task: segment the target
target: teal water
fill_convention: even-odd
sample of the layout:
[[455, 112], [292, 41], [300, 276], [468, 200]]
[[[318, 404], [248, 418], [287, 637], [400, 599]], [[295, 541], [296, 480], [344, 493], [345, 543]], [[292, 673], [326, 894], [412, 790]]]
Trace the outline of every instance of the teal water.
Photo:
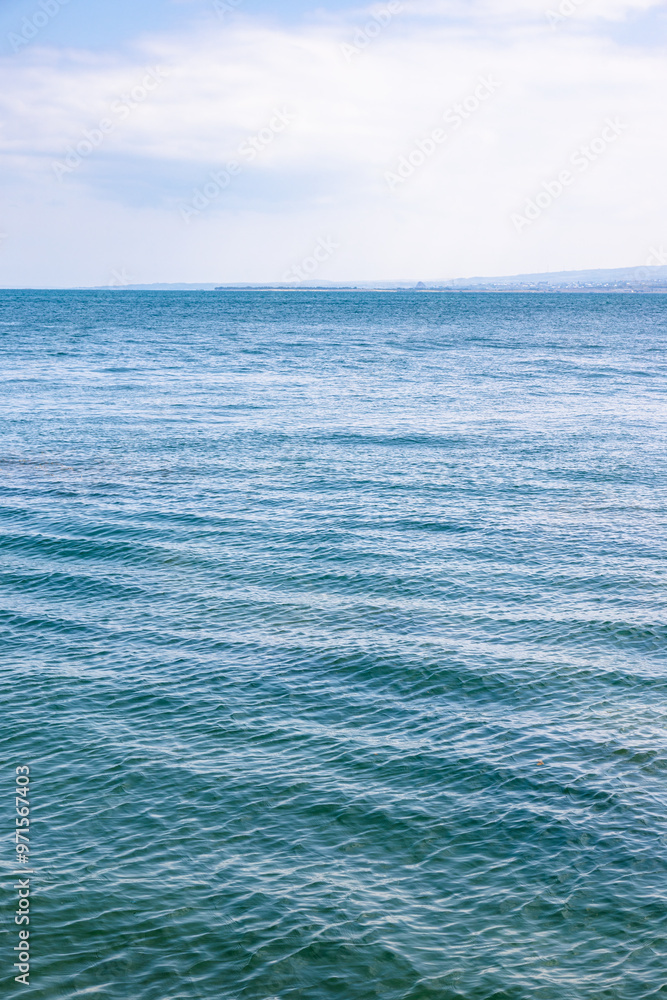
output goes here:
[[[3, 966], [9, 992], [43, 998], [135, 1000], [625, 1000], [667, 997], [667, 740], [665, 545], [667, 521], [667, 296], [314, 293], [1, 292], [0, 297], [0, 593], [4, 883]], [[13, 982], [14, 768], [31, 768], [31, 986]]]

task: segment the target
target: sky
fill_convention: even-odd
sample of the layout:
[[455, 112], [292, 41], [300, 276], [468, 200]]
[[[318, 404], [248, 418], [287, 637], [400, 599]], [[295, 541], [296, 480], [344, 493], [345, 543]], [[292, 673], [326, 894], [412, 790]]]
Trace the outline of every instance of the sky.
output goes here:
[[667, 5], [664, 0], [385, 0], [367, 6], [338, 2], [243, 0], [0, 0], [0, 287], [78, 287], [160, 282], [438, 281], [461, 277], [667, 263], [667, 122]]

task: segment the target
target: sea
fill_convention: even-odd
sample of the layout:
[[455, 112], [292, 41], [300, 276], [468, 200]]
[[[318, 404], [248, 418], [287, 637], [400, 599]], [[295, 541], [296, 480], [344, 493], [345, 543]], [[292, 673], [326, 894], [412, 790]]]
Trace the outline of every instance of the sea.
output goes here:
[[[667, 594], [667, 295], [313, 291], [0, 291], [0, 706], [4, 995], [53, 1000], [654, 1000], [667, 997]], [[19, 900], [18, 880], [29, 881], [29, 987], [16, 980]]]

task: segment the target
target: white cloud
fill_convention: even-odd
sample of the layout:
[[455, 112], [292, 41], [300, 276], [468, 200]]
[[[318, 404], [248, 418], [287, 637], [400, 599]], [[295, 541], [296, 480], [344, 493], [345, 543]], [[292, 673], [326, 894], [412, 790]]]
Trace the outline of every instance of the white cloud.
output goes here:
[[[519, 23], [530, 23], [543, 18], [546, 9], [557, 9], [561, 0], [414, 0], [409, 5], [410, 10], [421, 15], [455, 18], [474, 24], [478, 28], [485, 22], [510, 28]], [[577, 16], [585, 20], [602, 20], [617, 21], [664, 6], [664, 0], [568, 0], [577, 11]]]
[[[0, 251], [5, 283], [55, 280], [56, 247], [64, 232], [79, 234], [68, 245], [71, 283], [100, 282], [110, 267], [125, 266], [139, 280], [274, 280], [320, 236], [332, 234], [342, 247], [320, 272], [322, 278], [438, 277], [563, 267], [621, 265], [643, 259], [645, 247], [667, 237], [667, 218], [662, 191], [667, 152], [662, 123], [666, 70], [663, 50], [625, 47], [596, 32], [556, 32], [526, 16], [549, 6], [521, 0], [481, 0], [457, 21], [458, 4], [446, 3], [450, 17], [426, 22], [405, 10], [348, 63], [340, 48], [363, 18], [360, 11], [348, 21], [288, 29], [240, 18], [230, 25], [213, 22], [187, 36], [155, 38], [129, 59], [35, 49], [0, 65], [1, 160], [13, 203], [0, 227], [9, 234]], [[628, 127], [619, 140], [529, 231], [518, 237], [508, 219], [542, 183], [560, 170], [577, 147], [593, 138], [608, 115], [621, 117]], [[185, 235], [176, 209], [213, 167], [236, 155], [240, 142], [266, 125], [276, 107], [290, 110], [297, 120], [270, 144]], [[491, 74], [503, 85], [458, 130], [450, 127], [443, 147], [391, 194], [384, 174], [441, 122], [444, 110], [472, 94], [481, 76]], [[146, 66], [167, 66], [170, 76], [125, 117], [73, 174], [56, 181], [51, 164], [107, 115], [122, 94], [141, 84]], [[654, 6], [651, 0], [608, 0], [605, 15], [619, 17]], [[501, 29], [471, 30], [471, 18], [492, 17], [504, 15]], [[599, 8], [596, 0], [587, 0], [578, 13]], [[136, 246], [154, 248], [134, 260]]]

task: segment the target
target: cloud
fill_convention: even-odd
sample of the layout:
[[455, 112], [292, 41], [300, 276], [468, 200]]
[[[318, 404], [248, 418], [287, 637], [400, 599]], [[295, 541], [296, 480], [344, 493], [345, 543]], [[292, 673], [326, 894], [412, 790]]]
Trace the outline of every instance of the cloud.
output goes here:
[[[63, 227], [96, 217], [108, 228], [110, 203], [122, 210], [130, 248], [140, 228], [144, 245], [155, 234], [150, 268], [156, 280], [221, 280], [226, 266], [230, 280], [274, 279], [320, 237], [331, 233], [341, 244], [325, 277], [448, 277], [458, 274], [633, 263], [655, 239], [666, 239], [667, 221], [661, 195], [667, 150], [661, 127], [666, 70], [662, 49], [628, 48], [602, 32], [550, 30], [544, 17], [546, 5], [520, 0], [408, 5], [384, 24], [351, 59], [344, 49], [384, 5], [297, 27], [275, 26], [246, 16], [194, 25], [188, 34], [154, 36], [123, 55], [37, 48], [0, 64], [0, 162], [12, 194], [14, 226], [31, 227], [46, 204], [54, 243]], [[610, 114], [628, 123], [621, 140], [519, 241], [509, 218], [584, 143], [591, 140]], [[248, 162], [226, 191], [212, 201], [187, 238], [189, 276], [173, 271], [184, 263], [170, 248], [182, 236], [178, 211], [215, 170], [236, 157], [243, 142], [261, 132], [281, 108], [295, 120]], [[444, 122], [448, 138], [405, 182], [390, 192], [384, 176], [442, 123], [446, 111], [471, 98], [480, 79], [491, 74], [501, 86], [457, 127]], [[56, 178], [53, 167], [105, 118], [115, 126], [71, 174]], [[72, 273], [91, 275], [106, 268], [106, 254], [95, 248], [100, 228], [72, 252]], [[162, 67], [169, 74], [122, 117], [113, 107], [129, 106], [149, 67]], [[606, 17], [623, 18], [657, 6], [649, 0], [606, 2]], [[221, 231], [239, 241], [228, 263], [210, 251]], [[114, 257], [133, 254], [113, 227]], [[598, 10], [597, 0], [586, 0], [576, 17]]]
[[[494, 0], [416, 0], [410, 7], [411, 12], [424, 16], [432, 16], [454, 18], [470, 23], [477, 29], [484, 23], [491, 23], [510, 29], [519, 24], [530, 24], [543, 19], [546, 9], [557, 9], [561, 0]], [[620, 21], [664, 6], [663, 0], [567, 0], [576, 9], [578, 18], [588, 21], [599, 20]]]

